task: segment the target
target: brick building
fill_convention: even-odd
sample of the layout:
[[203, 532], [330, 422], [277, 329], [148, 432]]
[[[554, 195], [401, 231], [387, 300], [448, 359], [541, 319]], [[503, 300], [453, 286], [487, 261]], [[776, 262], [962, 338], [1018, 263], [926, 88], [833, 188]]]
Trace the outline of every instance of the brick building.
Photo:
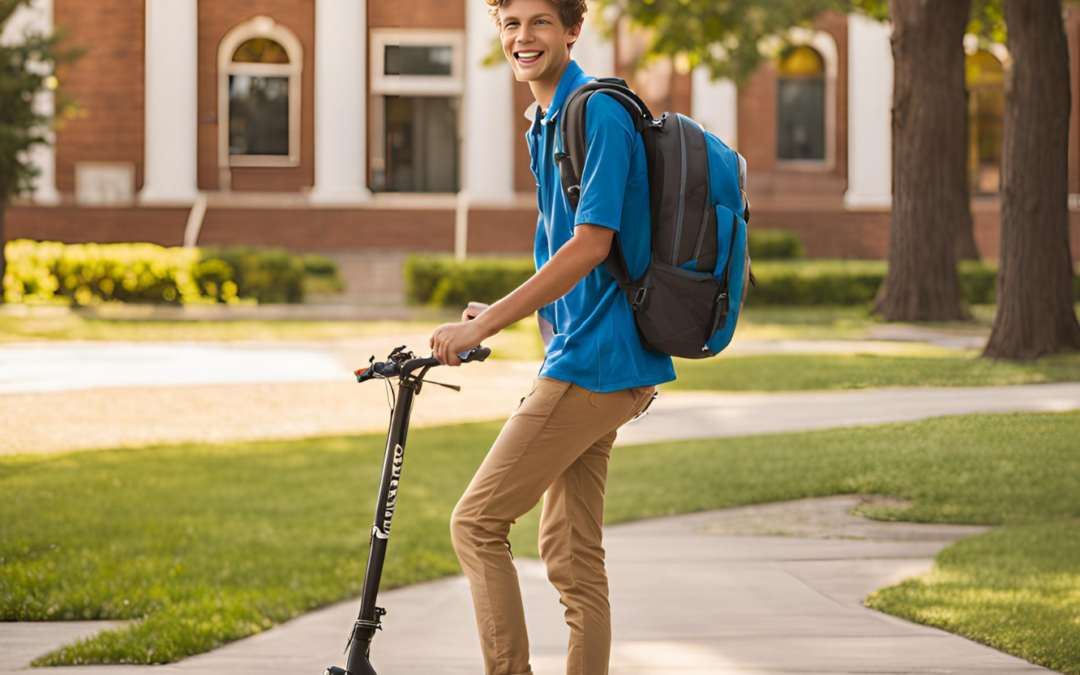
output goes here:
[[[413, 250], [528, 253], [536, 226], [535, 190], [524, 140], [529, 87], [515, 81], [507, 63], [484, 68], [480, 62], [493, 50], [496, 33], [481, 0], [417, 0], [402, 2], [347, 0], [37, 0], [8, 29], [64, 27], [69, 42], [87, 47], [87, 55], [59, 77], [82, 111], [58, 131], [55, 148], [34, 153], [43, 172], [36, 193], [9, 211], [7, 237], [75, 241], [274, 245], [363, 257], [365, 251], [392, 258]], [[611, 41], [587, 25], [573, 55], [590, 74], [626, 76], [656, 112], [671, 109], [689, 114], [746, 156], [754, 227], [800, 231], [812, 257], [882, 258], [886, 253], [890, 195], [890, 119], [892, 68], [888, 27], [859, 16], [831, 14], [792, 34], [796, 47], [761, 68], [742, 89], [663, 59], [637, 75], [631, 72], [644, 41], [619, 23]], [[1000, 44], [983, 50], [969, 38], [971, 175], [978, 244], [985, 258], [998, 255], [1000, 137], [1006, 51]], [[1074, 206], [1073, 243], [1080, 255], [1080, 98], [1074, 94], [1069, 186]], [[1072, 60], [1072, 90], [1080, 93], [1080, 8], [1069, 8], [1066, 21]]]

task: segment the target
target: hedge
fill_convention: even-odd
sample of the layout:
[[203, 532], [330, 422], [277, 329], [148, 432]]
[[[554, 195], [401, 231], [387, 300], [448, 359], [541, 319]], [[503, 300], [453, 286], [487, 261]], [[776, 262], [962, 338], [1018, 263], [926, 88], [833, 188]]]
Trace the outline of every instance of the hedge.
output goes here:
[[[887, 264], [883, 261], [826, 260], [773, 260], [754, 262], [752, 266], [757, 282], [747, 297], [747, 306], [780, 305], [859, 305], [871, 302], [885, 277]], [[451, 256], [413, 256], [408, 258], [406, 264], [406, 282], [410, 303], [454, 308], [462, 307], [470, 301], [493, 302], [504, 296], [529, 278], [536, 271], [531, 258], [472, 259], [457, 264]], [[963, 297], [970, 304], [993, 304], [996, 300], [996, 265], [964, 260], [959, 266]], [[1074, 282], [1074, 295], [1080, 300], [1080, 275]]]
[[5, 301], [40, 303], [59, 302], [80, 305], [113, 302], [181, 304], [237, 304], [241, 302], [296, 303], [303, 301], [305, 276], [322, 278], [326, 284], [340, 286], [340, 277], [332, 260], [320, 257], [307, 260], [281, 249], [231, 248], [168, 248], [146, 243], [65, 245], [60, 243], [17, 240], [6, 244], [7, 271], [3, 282]]
[[786, 260], [803, 258], [805, 253], [802, 243], [797, 233], [783, 230], [758, 230], [750, 229], [749, 234], [749, 245], [751, 258], [755, 261], [774, 260]]

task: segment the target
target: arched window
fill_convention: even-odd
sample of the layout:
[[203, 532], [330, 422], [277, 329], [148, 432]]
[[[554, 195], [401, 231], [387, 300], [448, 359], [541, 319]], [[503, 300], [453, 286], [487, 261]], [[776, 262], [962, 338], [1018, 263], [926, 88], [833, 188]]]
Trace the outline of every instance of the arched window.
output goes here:
[[826, 161], [826, 70], [823, 58], [814, 48], [804, 45], [798, 45], [790, 48], [782, 54], [779, 66], [777, 98], [777, 159], [782, 160], [801, 160]]
[[303, 50], [299, 39], [288, 29], [263, 15], [233, 28], [221, 42], [219, 49], [219, 161], [225, 186], [231, 183], [230, 167], [256, 166], [263, 167], [285, 167], [298, 166], [300, 161], [300, 122], [302, 91]]
[[1004, 86], [1005, 72], [1002, 62], [990, 51], [980, 50], [966, 56], [966, 75], [968, 102], [968, 165], [970, 186], [973, 194], [995, 194], [999, 192], [1000, 182], [1004, 105]]

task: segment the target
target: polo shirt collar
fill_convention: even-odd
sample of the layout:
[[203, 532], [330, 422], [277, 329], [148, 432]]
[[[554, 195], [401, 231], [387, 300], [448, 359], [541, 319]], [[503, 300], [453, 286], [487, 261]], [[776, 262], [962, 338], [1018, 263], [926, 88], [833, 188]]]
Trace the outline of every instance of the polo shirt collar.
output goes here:
[[571, 59], [562, 75], [549, 107], [542, 121], [546, 125], [556, 118], [562, 106], [570, 93], [586, 82], [589, 78], [575, 61]]

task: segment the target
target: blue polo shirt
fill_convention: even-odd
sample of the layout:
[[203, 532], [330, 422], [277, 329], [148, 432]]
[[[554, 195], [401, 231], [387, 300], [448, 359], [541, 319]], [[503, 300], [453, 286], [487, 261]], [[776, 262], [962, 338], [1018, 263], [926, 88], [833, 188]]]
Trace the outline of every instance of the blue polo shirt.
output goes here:
[[[586, 75], [575, 61], [571, 61], [562, 75], [548, 111], [537, 111], [527, 137], [530, 151], [532, 171], [537, 181], [539, 213], [534, 250], [535, 264], [538, 272], [573, 235], [577, 224], [594, 224], [618, 231], [631, 277], [636, 279], [644, 273], [650, 258], [649, 223], [649, 191], [644, 144], [625, 108], [605, 94], [592, 95], [586, 107], [587, 156], [582, 174], [582, 192], [576, 213], [568, 205], [553, 154], [562, 148], [559, 127], [559, 112], [570, 92], [595, 78]], [[540, 374], [599, 392], [606, 392], [673, 381], [676, 377], [670, 355], [646, 349], [639, 339], [629, 301], [603, 263], [594, 268], [564, 296], [539, 310], [540, 316], [552, 324], [553, 333]]]

